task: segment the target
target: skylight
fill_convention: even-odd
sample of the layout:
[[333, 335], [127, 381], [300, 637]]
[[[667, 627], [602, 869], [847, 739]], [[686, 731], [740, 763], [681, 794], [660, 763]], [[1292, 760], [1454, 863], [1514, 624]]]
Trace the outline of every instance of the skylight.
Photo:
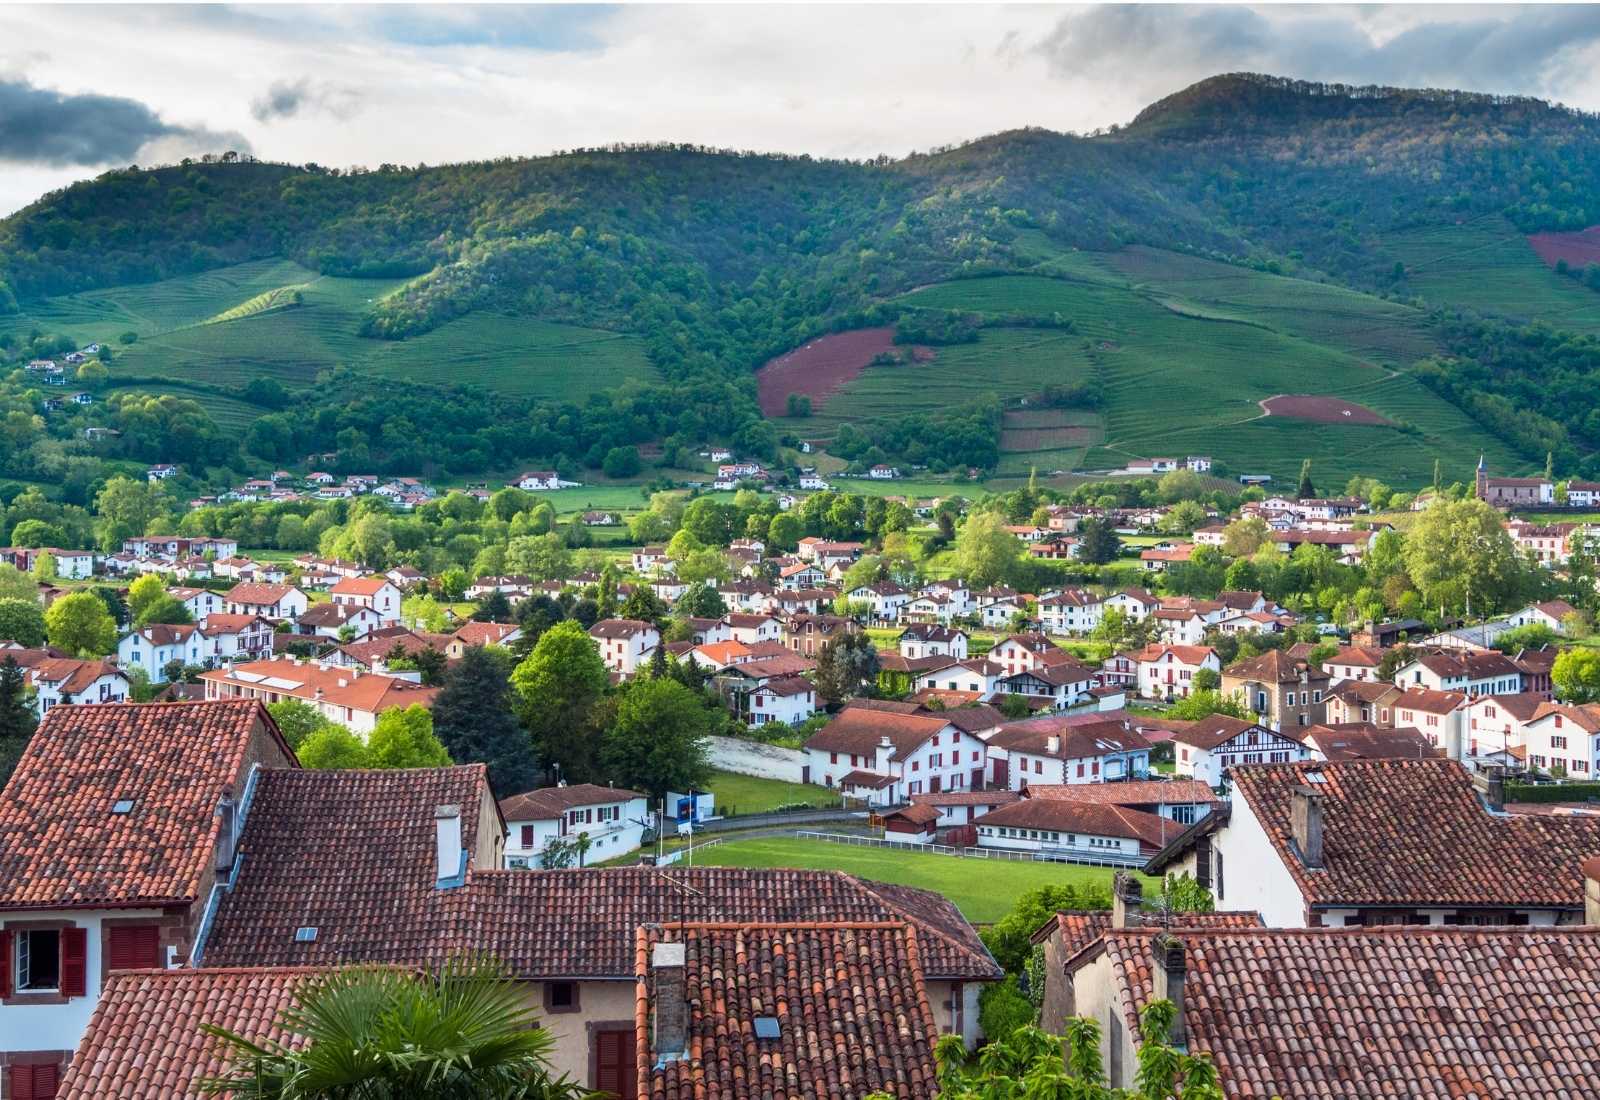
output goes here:
[[314, 926], [302, 926], [297, 929], [295, 935], [295, 942], [300, 943], [311, 943], [317, 941], [318, 931], [318, 927]]
[[130, 813], [135, 805], [135, 800], [131, 799], [120, 799], [114, 803], [111, 811], [113, 814], [124, 815]]
[[755, 1037], [761, 1040], [777, 1040], [780, 1036], [779, 1024], [776, 1017], [764, 1016], [755, 1018], [753, 1022]]

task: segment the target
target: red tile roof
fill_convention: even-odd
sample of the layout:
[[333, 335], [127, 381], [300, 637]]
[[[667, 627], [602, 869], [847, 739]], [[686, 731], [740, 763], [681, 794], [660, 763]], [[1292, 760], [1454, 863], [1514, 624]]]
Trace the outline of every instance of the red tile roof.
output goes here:
[[[489, 789], [484, 764], [445, 768], [353, 771], [266, 770], [260, 773], [239, 843], [242, 862], [237, 880], [218, 906], [201, 960], [208, 965], [331, 965], [352, 962], [433, 963], [468, 945], [465, 916], [454, 908], [459, 890], [438, 890], [435, 809], [444, 804], [461, 806], [462, 846], [471, 854], [478, 849], [479, 808]], [[296, 943], [296, 929], [307, 926], [319, 928], [315, 942]]]
[[[1486, 811], [1466, 770], [1454, 761], [1387, 759], [1349, 762], [1246, 765], [1231, 769], [1236, 798], [1244, 798], [1311, 906], [1369, 905], [1581, 908], [1584, 899], [1580, 862], [1600, 852], [1600, 818], [1545, 818], [1496, 816]], [[1294, 788], [1308, 786], [1324, 795], [1324, 867], [1307, 871], [1293, 843], [1290, 820]]]
[[392, 582], [383, 576], [343, 577], [331, 587], [330, 593], [338, 595], [373, 596], [379, 593], [385, 587], [394, 587]]
[[[1058, 956], [1064, 961], [1069, 960], [1113, 928], [1111, 910], [1070, 910], [1060, 911], [1031, 935], [1034, 942], [1040, 942], [1059, 931], [1062, 950]], [[1137, 928], [1233, 928], [1248, 929], [1265, 927], [1260, 914], [1254, 911], [1176, 912], [1169, 917], [1158, 909], [1138, 909], [1130, 907], [1128, 913], [1129, 926]]]
[[[1313, 1097], [1359, 1100], [1380, 1097], [1451, 1100], [1474, 1096], [1550, 1100], [1600, 1095], [1600, 1061], [1594, 1056], [1592, 1035], [1600, 1028], [1600, 930], [1408, 927], [1377, 929], [1176, 930], [1173, 934], [1186, 950], [1185, 1013], [1189, 1054], [1209, 1054], [1218, 1069], [1222, 1093], [1237, 1100]], [[1138, 1011], [1152, 996], [1153, 930], [1110, 932], [1102, 940], [1110, 960], [1114, 994], [1127, 1027], [1134, 1027]]]
[[1395, 758], [1406, 759], [1427, 759], [1439, 755], [1433, 743], [1413, 727], [1381, 728], [1372, 723], [1347, 723], [1314, 725], [1303, 730], [1306, 743], [1331, 761]]
[[298, 1038], [280, 1026], [279, 1013], [295, 1004], [297, 989], [329, 972], [308, 968], [240, 969], [126, 971], [110, 975], [58, 1094], [61, 1100], [162, 1100], [202, 1096], [198, 1083], [227, 1069], [227, 1051], [222, 1042], [201, 1030], [208, 1023], [256, 1041], [298, 1045]]
[[1150, 748], [1150, 740], [1126, 722], [1108, 717], [1094, 722], [1077, 722], [1066, 716], [1050, 715], [1005, 724], [987, 742], [1000, 748], [1065, 760], [1093, 758], [1110, 753], [1134, 751]]
[[295, 590], [292, 585], [245, 582], [234, 586], [223, 597], [227, 602], [255, 606], [267, 606], [274, 605]]
[[1025, 790], [1026, 796], [1033, 799], [1112, 805], [1134, 806], [1163, 804], [1214, 803], [1221, 801], [1204, 781], [1190, 779], [1167, 780], [1132, 780], [1120, 782], [1066, 784], [1030, 784]]
[[[797, 925], [695, 925], [639, 928], [636, 941], [636, 1032], [640, 1096], [653, 1100], [745, 1100], [757, 1097], [860, 1097], [879, 1090], [909, 1100], [933, 1096], [939, 1090], [933, 1048], [939, 1032], [926, 990], [917, 935], [907, 924], [829, 922]], [[689, 1005], [687, 1058], [660, 1063], [650, 1041], [654, 991], [650, 978], [651, 949], [664, 941], [685, 946], [685, 992]], [[777, 1019], [777, 1039], [757, 1039], [754, 1021], [761, 1016]]]
[[[185, 903], [196, 899], [216, 847], [219, 799], [240, 775], [257, 730], [277, 748], [275, 763], [294, 759], [264, 708], [253, 700], [211, 702], [66, 706], [52, 709], [29, 744], [0, 798], [0, 908], [115, 907]], [[132, 800], [129, 813], [112, 813], [118, 800]]]
[[1155, 814], [1112, 804], [1073, 802], [1045, 799], [1025, 799], [998, 808], [978, 818], [975, 823], [979, 826], [999, 826], [1133, 839], [1137, 839], [1146, 853], [1153, 854], [1178, 837], [1187, 827]]
[[1184, 728], [1173, 731], [1172, 740], [1205, 750], [1213, 749], [1231, 740], [1242, 732], [1255, 728], [1265, 728], [1251, 721], [1220, 714], [1214, 714], [1189, 724]]
[[469, 646], [498, 645], [507, 637], [520, 629], [516, 623], [505, 623], [469, 621], [456, 630], [454, 637]]
[[566, 811], [575, 807], [602, 805], [648, 798], [645, 794], [627, 789], [586, 783], [544, 788], [510, 796], [498, 802], [502, 817], [508, 822], [559, 819]]
[[950, 724], [943, 716], [899, 713], [880, 709], [850, 705], [844, 708], [825, 726], [805, 742], [805, 749], [873, 756], [883, 738], [887, 737], [894, 748], [893, 759], [903, 759]]

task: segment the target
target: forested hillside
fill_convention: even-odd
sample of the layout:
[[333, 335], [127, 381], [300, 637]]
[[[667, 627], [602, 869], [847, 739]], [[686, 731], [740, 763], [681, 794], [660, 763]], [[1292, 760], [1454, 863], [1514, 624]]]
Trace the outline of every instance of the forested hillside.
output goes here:
[[[725, 408], [712, 422], [677, 425], [659, 414], [638, 429], [652, 439], [739, 430], [758, 420], [751, 371], [822, 332], [908, 319], [912, 289], [956, 279], [1021, 272], [1068, 278], [1060, 257], [1143, 245], [1382, 296], [1427, 314], [1432, 353], [1418, 377], [1532, 462], [1555, 450], [1574, 469], [1600, 445], [1600, 420], [1561, 397], [1596, 380], [1592, 341], [1560, 333], [1600, 331], [1585, 314], [1596, 290], [1530, 262], [1533, 291], [1501, 303], [1492, 280], [1454, 274], [1457, 254], [1502, 255], [1450, 246], [1450, 236], [1505, 225], [1494, 241], [1520, 247], [1519, 233], [1580, 228], [1600, 221], [1600, 120], [1533, 100], [1445, 92], [1315, 85], [1247, 74], [1216, 77], [1152, 105], [1126, 126], [1088, 136], [1019, 130], [900, 160], [842, 162], [675, 147], [623, 148], [438, 167], [385, 165], [366, 172], [259, 163], [230, 156], [165, 168], [120, 170], [47, 197], [0, 223], [0, 349], [15, 358], [49, 352], [70, 303], [107, 288], [170, 280], [255, 261], [284, 260], [305, 273], [218, 313], [225, 320], [326, 305], [340, 320], [314, 332], [318, 349], [294, 369], [272, 366], [270, 349], [235, 348], [240, 386], [257, 374], [300, 389], [333, 367], [356, 366], [362, 378], [428, 382], [376, 348], [429, 335], [465, 317], [493, 317], [569, 326], [559, 338], [648, 385]], [[554, 394], [545, 383], [511, 388], [510, 415], [549, 425], [573, 414], [592, 385]], [[505, 445], [477, 448], [486, 464], [554, 454]], [[611, 430], [563, 444], [570, 458], [619, 441]], [[302, 427], [280, 450], [341, 445]], [[1513, 371], [1519, 384], [1487, 404], [1478, 390]], [[205, 337], [249, 342], [252, 328], [236, 324]], [[627, 334], [638, 346], [593, 343], [607, 332]], [[174, 343], [170, 357], [204, 352], [190, 340]], [[1032, 318], [1028, 322], [1071, 326], [1072, 317]], [[221, 384], [198, 370], [197, 385]]]

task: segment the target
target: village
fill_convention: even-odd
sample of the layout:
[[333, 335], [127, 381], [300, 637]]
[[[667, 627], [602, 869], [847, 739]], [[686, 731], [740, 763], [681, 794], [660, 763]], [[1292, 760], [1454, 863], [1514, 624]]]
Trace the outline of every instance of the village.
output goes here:
[[[552, 471], [525, 472], [500, 489], [439, 492], [419, 480], [281, 474], [102, 551], [51, 546], [0, 549], [0, 583], [36, 589], [36, 611], [0, 616], [20, 636], [0, 641], [0, 710], [31, 729], [1, 800], [1, 1059], [11, 1096], [107, 1096], [140, 1056], [121, 1020], [131, 1013], [174, 1035], [218, 1002], [249, 1015], [229, 975], [260, 967], [266, 1003], [282, 1004], [291, 972], [354, 962], [416, 967], [472, 945], [502, 958], [553, 1036], [552, 1067], [621, 1098], [661, 1088], [685, 1039], [669, 1024], [635, 1026], [634, 986], [648, 990], [650, 1019], [708, 977], [693, 970], [718, 937], [800, 936], [811, 950], [838, 952], [864, 937], [926, 1013], [883, 1041], [930, 1075], [937, 1034], [977, 1047], [1027, 1017], [1058, 1033], [1075, 1014], [1104, 1020], [1111, 1080], [1129, 1080], [1140, 1020], [1115, 990], [1159, 946], [1154, 988], [1224, 1061], [1224, 1087], [1287, 1068], [1285, 1048], [1253, 1043], [1252, 1030], [1291, 1010], [1249, 991], [1286, 958], [1340, 967], [1311, 1004], [1329, 1012], [1392, 956], [1443, 969], [1469, 949], [1514, 956], [1534, 929], [1567, 961], [1517, 973], [1518, 1005], [1591, 964], [1600, 909], [1600, 651], [1594, 641], [1596, 523], [1557, 515], [1591, 505], [1597, 486], [1489, 476], [1413, 495], [1353, 484], [1344, 495], [1220, 491], [1197, 481], [1197, 460], [1159, 460], [1122, 486], [1142, 503], [1024, 488], [969, 501], [853, 497], [832, 487], [777, 501], [730, 452], [707, 449], [737, 480], [629, 509], [578, 508], [532, 532], [541, 494], [576, 488]], [[488, 515], [498, 507], [512, 543], [461, 568], [341, 535], [385, 516]], [[317, 552], [264, 552], [214, 530], [221, 511], [306, 507], [350, 510]], [[986, 876], [1019, 874], [1081, 902], [1037, 918], [1014, 949], [996, 934], [1020, 895], [974, 903]], [[193, 1047], [169, 1048], [175, 1072], [191, 1080], [209, 1064]], [[572, 550], [557, 530], [645, 535]], [[1483, 992], [1465, 975], [1431, 993], [1442, 1007]], [[1336, 931], [1382, 938], [1382, 951], [1352, 955]], [[591, 918], [578, 940], [559, 921], [578, 908]], [[868, 980], [846, 963], [830, 982]], [[383, 831], [382, 852], [356, 841]]]

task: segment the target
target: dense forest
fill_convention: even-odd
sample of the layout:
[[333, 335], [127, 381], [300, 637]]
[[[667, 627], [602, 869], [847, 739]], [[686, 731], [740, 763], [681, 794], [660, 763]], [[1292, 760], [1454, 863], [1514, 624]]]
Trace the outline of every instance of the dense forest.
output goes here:
[[[1150, 106], [1128, 125], [1088, 135], [1019, 130], [903, 159], [844, 162], [674, 146], [622, 147], [446, 166], [381, 166], [367, 171], [262, 163], [231, 154], [155, 169], [128, 167], [50, 195], [0, 223], [0, 318], [46, 296], [175, 276], [254, 259], [283, 255], [327, 275], [383, 276], [407, 281], [372, 304], [360, 326], [371, 339], [402, 340], [479, 309], [639, 333], [662, 386], [581, 407], [534, 404], [509, 410], [533, 425], [513, 439], [456, 427], [492, 413], [481, 395], [406, 397], [323, 383], [315, 416], [286, 413], [254, 428], [246, 446], [263, 459], [338, 447], [352, 430], [392, 469], [424, 448], [466, 470], [534, 456], [583, 462], [621, 443], [747, 433], [754, 452], [769, 450], [749, 377], [754, 367], [816, 335], [883, 318], [885, 297], [931, 281], [1017, 269], [1025, 230], [1062, 246], [1105, 249], [1138, 242], [1371, 290], [1393, 291], [1400, 265], [1385, 247], [1385, 233], [1500, 213], [1526, 232], [1600, 223], [1600, 118], [1537, 101], [1454, 92], [1345, 87], [1239, 73], [1213, 78]], [[1593, 449], [1600, 427], [1567, 401], [1573, 384], [1587, 377], [1591, 347], [1471, 317], [1453, 321], [1454, 358], [1438, 362], [1430, 384], [1481, 419], [1505, 420], [1500, 433], [1524, 451]], [[946, 426], [971, 441], [937, 457], [984, 466], [998, 430], [991, 410], [966, 409], [941, 426], [915, 420], [879, 426], [860, 448], [893, 448]], [[426, 423], [456, 435], [403, 442], [405, 429]], [[1474, 390], [1488, 382], [1506, 407], [1482, 408]]]

